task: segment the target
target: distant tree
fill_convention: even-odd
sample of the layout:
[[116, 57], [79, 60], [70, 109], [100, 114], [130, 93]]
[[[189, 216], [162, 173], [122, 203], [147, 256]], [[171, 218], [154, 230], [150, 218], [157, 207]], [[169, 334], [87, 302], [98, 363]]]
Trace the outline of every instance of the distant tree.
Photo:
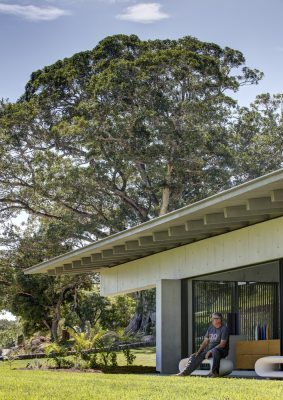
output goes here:
[[127, 326], [135, 312], [136, 304], [135, 300], [128, 296], [118, 296], [113, 298], [109, 298], [100, 296], [98, 287], [94, 287], [92, 291], [81, 290], [77, 293], [76, 300], [70, 308], [67, 303], [67, 306], [65, 309], [64, 316], [66, 324], [71, 326], [78, 325], [84, 331], [89, 322], [91, 327], [100, 327], [107, 330], [115, 330], [128, 327]]
[[240, 108], [231, 127], [231, 149], [233, 153], [232, 157], [234, 161], [233, 169], [235, 183], [240, 183], [260, 176], [264, 174], [275, 170], [283, 166], [283, 94], [271, 95], [266, 93], [257, 96], [254, 102], [248, 107], [244, 107]]
[[18, 325], [17, 321], [10, 321], [5, 319], [1, 319], [3, 320], [0, 320], [0, 354], [1, 352], [1, 348], [9, 348], [15, 345], [16, 343], [18, 331]]
[[135, 312], [136, 308], [136, 303], [135, 299], [130, 296], [125, 295], [123, 296], [117, 296], [114, 298], [110, 298], [110, 305], [105, 311], [103, 315], [103, 319], [101, 321], [101, 326], [105, 329], [112, 330], [125, 329], [130, 322]]
[[48, 331], [53, 340], [57, 340], [59, 322], [62, 317], [62, 311], [63, 307], [67, 302], [72, 304], [75, 291], [80, 288], [91, 289], [96, 277], [94, 274], [90, 275], [64, 277], [51, 277], [47, 275], [24, 275], [24, 269], [68, 250], [70, 248], [61, 244], [62, 237], [56, 243], [56, 237], [51, 236], [42, 229], [37, 232], [32, 232], [19, 239], [13, 250], [9, 249], [2, 251], [0, 259], [0, 288], [1, 292], [0, 301], [0, 308], [8, 310], [17, 316], [21, 317], [24, 330], [28, 336], [38, 331]]

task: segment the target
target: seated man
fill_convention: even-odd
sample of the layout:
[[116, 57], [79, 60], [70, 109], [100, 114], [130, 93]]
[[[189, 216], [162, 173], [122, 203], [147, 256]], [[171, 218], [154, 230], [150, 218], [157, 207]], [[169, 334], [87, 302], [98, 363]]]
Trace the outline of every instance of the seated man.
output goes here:
[[229, 335], [227, 326], [222, 324], [222, 315], [219, 313], [212, 313], [212, 323], [209, 327], [205, 335], [205, 337], [198, 351], [190, 356], [187, 363], [185, 367], [177, 376], [185, 376], [189, 375], [196, 369], [197, 369], [204, 359], [209, 359], [207, 358], [213, 357], [213, 361], [212, 372], [208, 375], [211, 377], [219, 377], [220, 358], [224, 358], [228, 355], [229, 345]]

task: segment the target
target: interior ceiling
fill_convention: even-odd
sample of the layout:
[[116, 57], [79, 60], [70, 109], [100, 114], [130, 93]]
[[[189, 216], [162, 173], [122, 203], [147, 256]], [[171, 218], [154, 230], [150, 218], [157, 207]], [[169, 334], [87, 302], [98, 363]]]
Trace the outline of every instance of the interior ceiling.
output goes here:
[[97, 271], [103, 268], [109, 268], [163, 251], [218, 235], [223, 234], [271, 219], [283, 216], [283, 170], [274, 173], [257, 179], [248, 183], [224, 192], [161, 217], [135, 227], [59, 257], [44, 262], [26, 270], [25, 274], [40, 273], [46, 273], [52, 275], [87, 273]]

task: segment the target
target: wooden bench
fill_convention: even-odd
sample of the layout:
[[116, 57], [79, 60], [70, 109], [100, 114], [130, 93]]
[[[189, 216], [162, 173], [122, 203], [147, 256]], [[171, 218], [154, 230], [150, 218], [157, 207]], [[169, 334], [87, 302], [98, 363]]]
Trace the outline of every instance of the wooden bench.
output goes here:
[[280, 340], [260, 340], [254, 341], [248, 341], [238, 341], [236, 344], [236, 369], [253, 370], [255, 366], [256, 361], [261, 358], [267, 356], [278, 356], [280, 353]]

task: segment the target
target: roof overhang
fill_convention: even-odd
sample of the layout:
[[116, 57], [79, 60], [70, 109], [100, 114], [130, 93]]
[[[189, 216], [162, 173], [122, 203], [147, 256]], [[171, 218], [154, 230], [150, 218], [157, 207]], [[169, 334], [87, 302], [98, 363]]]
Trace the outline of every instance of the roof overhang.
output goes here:
[[105, 268], [111, 268], [121, 264], [180, 246], [239, 229], [274, 218], [283, 216], [283, 168], [276, 171], [217, 194], [134, 227], [110, 236], [88, 245], [43, 262], [25, 270], [25, 274], [46, 273], [50, 275], [74, 274], [95, 272]]

